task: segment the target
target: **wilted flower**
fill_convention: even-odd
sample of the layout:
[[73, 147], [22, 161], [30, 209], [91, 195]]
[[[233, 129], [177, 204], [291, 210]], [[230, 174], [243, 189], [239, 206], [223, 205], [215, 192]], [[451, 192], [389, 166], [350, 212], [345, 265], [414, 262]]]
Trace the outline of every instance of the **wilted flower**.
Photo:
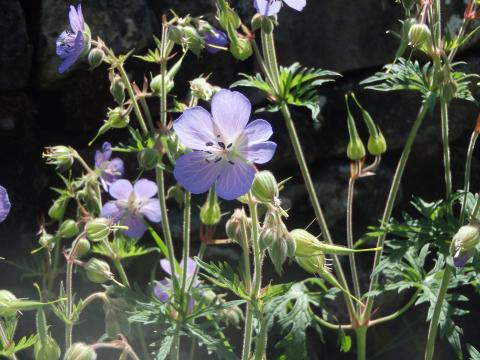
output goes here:
[[143, 235], [146, 229], [144, 217], [153, 222], [157, 223], [161, 221], [161, 212], [158, 198], [152, 198], [157, 194], [158, 188], [154, 182], [144, 179], [139, 179], [133, 186], [128, 180], [122, 179], [112, 184], [109, 189], [109, 193], [115, 200], [107, 202], [102, 209], [101, 216], [109, 218], [120, 224], [128, 227], [128, 230], [123, 230], [124, 234], [130, 237], [139, 237]]
[[95, 166], [100, 172], [100, 180], [103, 187], [105, 191], [108, 191], [111, 184], [113, 183], [123, 176], [124, 172], [124, 165], [123, 161], [119, 158], [111, 159], [112, 154], [111, 143], [105, 142], [102, 146], [102, 150], [97, 150], [95, 154]]
[[206, 45], [207, 52], [214, 53], [220, 52], [221, 48], [225, 48], [229, 43], [227, 35], [222, 31], [213, 28], [210, 30], [201, 35], [203, 35], [203, 39]]
[[83, 17], [81, 5], [79, 4], [76, 10], [74, 6], [70, 6], [69, 18], [71, 30], [67, 30], [62, 32], [56, 41], [56, 53], [63, 61], [58, 69], [59, 73], [63, 73], [78, 60], [86, 48], [89, 48], [89, 34], [88, 26], [86, 25]]
[[5, 188], [0, 185], [0, 223], [4, 221], [7, 217], [10, 211], [11, 205], [8, 194]]
[[[281, 8], [282, 4], [282, 0], [254, 0], [254, 5], [257, 12], [264, 16], [272, 16], [278, 14]], [[283, 0], [288, 6], [298, 11], [302, 11], [306, 4], [306, 0]]]
[[195, 194], [207, 192], [215, 183], [218, 196], [227, 200], [232, 200], [248, 192], [252, 184], [256, 170], [253, 163], [263, 164], [269, 161], [273, 157], [276, 147], [276, 143], [267, 140], [272, 136], [272, 127], [266, 120], [256, 120], [247, 125], [251, 112], [251, 105], [248, 99], [240, 93], [227, 90], [221, 90], [212, 97], [211, 114], [201, 107], [194, 107], [186, 110], [179, 119], [175, 121], [173, 127], [181, 142], [193, 151], [179, 158], [174, 169], [174, 175], [178, 182], [189, 191]]
[[[163, 303], [167, 302], [170, 298], [173, 286], [171, 278], [166, 278], [157, 282], [156, 281], [153, 291], [156, 298]], [[189, 284], [195, 274], [197, 266], [195, 262], [192, 258], [188, 257], [187, 260], [187, 284]], [[160, 262], [161, 267], [166, 274], [172, 276], [171, 271], [171, 267], [169, 259], [161, 259]], [[192, 310], [194, 305], [194, 301], [193, 297], [190, 297], [188, 307], [190, 312]], [[180, 261], [180, 267], [183, 271], [184, 260]], [[199, 283], [196, 280], [193, 284], [194, 287]], [[176, 275], [178, 280], [181, 276]]]

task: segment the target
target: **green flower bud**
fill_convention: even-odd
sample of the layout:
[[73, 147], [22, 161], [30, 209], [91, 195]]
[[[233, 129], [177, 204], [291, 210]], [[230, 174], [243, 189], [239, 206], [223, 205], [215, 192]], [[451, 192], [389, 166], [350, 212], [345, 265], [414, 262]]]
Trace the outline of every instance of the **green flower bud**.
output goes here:
[[411, 46], [415, 47], [423, 45], [426, 41], [431, 40], [431, 32], [429, 28], [426, 24], [422, 24], [416, 23], [418, 24], [413, 24], [410, 28], [408, 38], [409, 36], [409, 41]]
[[42, 232], [39, 239], [39, 243], [43, 249], [44, 248], [48, 250], [48, 251], [52, 251], [55, 246], [55, 244], [58, 239], [57, 237], [42, 231]]
[[318, 275], [322, 275], [330, 271], [326, 265], [326, 259], [324, 254], [319, 255], [301, 256], [295, 256], [295, 260], [302, 269], [309, 273]]
[[299, 257], [310, 256], [315, 254], [319, 254], [323, 253], [322, 248], [322, 242], [313, 235], [307, 231], [302, 229], [295, 229], [290, 232], [290, 234], [296, 244], [295, 256]]
[[376, 156], [382, 155], [382, 154], [386, 152], [387, 148], [387, 144], [385, 138], [379, 128], [378, 131], [378, 135], [376, 136], [370, 136], [368, 142], [368, 150], [371, 155]]
[[79, 240], [78, 238], [76, 245], [75, 244], [76, 252], [76, 257], [79, 258], [80, 258], [86, 255], [90, 252], [91, 246], [89, 241], [85, 238], [80, 238]]
[[97, 355], [94, 349], [90, 346], [86, 344], [82, 343], [74, 343], [67, 351], [64, 356], [64, 360], [95, 360], [97, 359]]
[[263, 16], [262, 19], [261, 24], [261, 28], [264, 33], [269, 34], [273, 32], [274, 26], [274, 20], [270, 17]]
[[195, 28], [191, 26], [185, 26], [183, 30], [184, 36], [184, 40], [188, 49], [196, 55], [199, 56], [201, 52], [204, 47], [204, 43], [203, 39]]
[[7, 290], [0, 290], [0, 317], [11, 317], [16, 315], [17, 311], [16, 309], [11, 307], [10, 304], [12, 302], [16, 302], [17, 300], [16, 296], [14, 294]]
[[217, 196], [213, 187], [209, 191], [205, 204], [201, 207], [200, 212], [200, 218], [201, 222], [207, 225], [215, 225], [219, 223], [221, 219], [221, 210], [219, 205]]
[[59, 230], [58, 230], [60, 235], [64, 238], [71, 238], [77, 236], [79, 232], [79, 228], [77, 224], [74, 220], [68, 219], [63, 222], [60, 226]]
[[[160, 95], [162, 92], [163, 81], [162, 80], [163, 78], [161, 74], [159, 74], [152, 78], [151, 82], [150, 83], [150, 87], [152, 91], [155, 95]], [[165, 80], [166, 87], [167, 89], [167, 94], [174, 87], [174, 83], [167, 74]]]
[[38, 339], [34, 346], [34, 350], [35, 360], [56, 360], [60, 359], [61, 354], [61, 350], [59, 346], [55, 340], [50, 336], [48, 336], [45, 343]]
[[182, 45], [183, 33], [183, 26], [176, 26], [170, 25], [168, 29], [169, 29], [168, 33], [169, 39], [173, 42], [178, 45]]
[[110, 92], [112, 95], [115, 101], [120, 105], [124, 104], [125, 98], [125, 86], [124, 82], [118, 75], [114, 75], [112, 80], [111, 81]]
[[48, 212], [49, 217], [54, 220], [60, 220], [64, 216], [66, 209], [67, 206], [70, 199], [67, 197], [62, 196], [60, 197], [54, 201]]
[[[231, 217], [226, 224], [226, 231], [227, 235], [231, 240], [235, 241], [240, 244], [244, 244], [244, 243], [249, 241], [251, 236], [251, 219], [248, 218], [243, 209], [235, 209]], [[243, 234], [242, 227], [244, 226], [246, 227], [247, 235], [247, 239], [243, 239]]]
[[252, 46], [250, 42], [247, 38], [241, 37], [237, 35], [237, 36], [236, 40], [231, 39], [230, 46], [230, 51], [234, 57], [235, 58], [239, 60], [243, 61], [247, 59], [251, 56], [252, 56], [253, 52]]
[[71, 168], [74, 162], [74, 153], [69, 147], [65, 146], [55, 146], [51, 147], [46, 147], [45, 151], [41, 156], [46, 159], [46, 163], [50, 165], [54, 165], [58, 171], [65, 171]]
[[88, 56], [88, 62], [90, 66], [90, 70], [92, 70], [96, 68], [102, 64], [105, 58], [105, 54], [103, 50], [99, 48], [95, 48], [90, 51], [90, 52]]
[[264, 250], [270, 248], [273, 244], [275, 240], [275, 235], [271, 228], [265, 228], [263, 229], [262, 229], [259, 235], [259, 244], [261, 249]]
[[212, 97], [215, 92], [215, 87], [208, 83], [206, 79], [202, 77], [190, 81], [190, 89], [193, 96], [199, 99], [206, 101], [210, 101]]
[[137, 158], [139, 165], [142, 170], [150, 170], [155, 169], [160, 159], [160, 155], [158, 150], [149, 148], [145, 148], [137, 154]]
[[91, 258], [84, 266], [86, 272], [87, 278], [91, 281], [95, 283], [102, 284], [113, 279], [113, 274], [111, 273], [109, 264], [105, 261], [94, 258]]
[[256, 199], [264, 203], [274, 203], [278, 202], [279, 191], [278, 184], [273, 174], [269, 171], [261, 171], [256, 173], [252, 186], [251, 190]]
[[252, 30], [255, 32], [256, 31], [260, 29], [262, 25], [262, 18], [263, 18], [261, 14], [256, 13], [252, 18], [251, 23]]
[[283, 264], [287, 258], [291, 258], [295, 255], [296, 243], [288, 231], [279, 214], [270, 211], [266, 216], [259, 240], [262, 247], [266, 247], [269, 253], [272, 262], [277, 272], [281, 275]]
[[350, 160], [355, 161], [360, 160], [365, 157], [366, 151], [363, 143], [358, 133], [353, 116], [350, 110], [348, 100], [348, 95], [345, 95], [345, 99], [347, 110], [347, 119], [349, 135], [349, 142], [347, 148], [347, 155]]
[[208, 290], [203, 291], [201, 295], [203, 300], [204, 301], [206, 305], [212, 305], [217, 300], [217, 296], [214, 291], [208, 289]]
[[129, 123], [129, 114], [121, 107], [117, 107], [115, 108], [110, 110], [107, 114], [107, 118], [106, 125], [107, 123], [109, 128], [119, 128], [117, 129], [125, 128]]
[[226, 327], [230, 327], [230, 326], [238, 329], [240, 325], [243, 320], [243, 313], [241, 309], [237, 306], [233, 306], [235, 307], [226, 308], [220, 311], [218, 315], [219, 317], [219, 321], [225, 325]]
[[99, 242], [105, 240], [111, 234], [112, 230], [112, 222], [110, 219], [102, 218], [96, 218], [91, 220], [86, 224], [85, 229], [88, 239], [94, 242]]

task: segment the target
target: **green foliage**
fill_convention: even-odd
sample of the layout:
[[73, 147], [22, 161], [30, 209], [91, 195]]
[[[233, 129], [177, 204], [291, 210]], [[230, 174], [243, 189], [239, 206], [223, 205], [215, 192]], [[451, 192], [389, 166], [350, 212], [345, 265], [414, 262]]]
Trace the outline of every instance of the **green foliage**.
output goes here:
[[92, 250], [93, 253], [101, 255], [110, 258], [114, 257], [116, 259], [120, 261], [124, 259], [143, 256], [153, 252], [159, 252], [159, 248], [145, 248], [138, 244], [138, 239], [129, 238], [117, 232], [113, 241], [107, 243], [103, 242], [96, 243]]
[[295, 63], [289, 67], [280, 67], [280, 92], [277, 94], [273, 87], [259, 74], [253, 76], [241, 74], [245, 79], [238, 81], [231, 85], [231, 87], [236, 87], [240, 86], [256, 88], [266, 93], [269, 99], [272, 103], [263, 110], [271, 112], [275, 112], [279, 111], [282, 104], [286, 104], [308, 108], [311, 112], [313, 120], [316, 120], [320, 112], [321, 99], [317, 92], [317, 88], [327, 82], [334, 81], [334, 77], [341, 75], [338, 73], [326, 70], [302, 67], [299, 63]]

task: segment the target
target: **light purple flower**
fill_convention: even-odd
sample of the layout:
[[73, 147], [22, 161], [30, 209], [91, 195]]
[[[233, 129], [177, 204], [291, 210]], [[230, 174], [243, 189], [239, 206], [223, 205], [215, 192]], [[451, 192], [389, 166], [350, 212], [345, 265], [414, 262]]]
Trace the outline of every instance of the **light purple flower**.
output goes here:
[[7, 191], [4, 187], [0, 186], [0, 223], [4, 221], [7, 217], [10, 211], [11, 205]]
[[57, 39], [56, 44], [56, 53], [63, 61], [58, 69], [59, 73], [63, 73], [76, 62], [84, 50], [85, 46], [85, 40], [84, 36], [86, 24], [85, 24], [82, 12], [81, 4], [79, 4], [76, 10], [74, 6], [70, 6], [69, 17], [71, 30], [63, 31]]
[[133, 186], [128, 180], [122, 179], [115, 182], [110, 186], [109, 191], [110, 195], [117, 200], [109, 201], [103, 206], [101, 216], [111, 219], [115, 222], [128, 227], [128, 230], [123, 231], [126, 236], [133, 237], [139, 237], [143, 235], [146, 230], [144, 217], [153, 222], [158, 223], [161, 221], [161, 212], [158, 198], [152, 198], [157, 194], [158, 188], [154, 182], [144, 179], [139, 179]]
[[459, 251], [453, 257], [453, 262], [455, 267], [460, 268], [464, 267], [468, 260], [474, 255], [474, 251], [463, 252], [463, 253]]
[[227, 90], [221, 90], [212, 97], [211, 114], [201, 107], [195, 107], [188, 109], [174, 122], [173, 127], [181, 142], [193, 151], [182, 156], [178, 159], [174, 170], [174, 175], [178, 182], [192, 193], [198, 194], [206, 192], [214, 185], [218, 196], [227, 200], [232, 200], [248, 192], [252, 184], [256, 170], [254, 163], [263, 164], [271, 160], [275, 152], [276, 144], [268, 140], [272, 135], [272, 127], [266, 120], [255, 120], [247, 125], [251, 112], [251, 105], [248, 99], [240, 93]]
[[[282, 6], [282, 0], [254, 0], [254, 7], [258, 13], [264, 16], [272, 16], [278, 14]], [[302, 11], [306, 4], [306, 0], [283, 0], [288, 6], [298, 11]]]
[[[156, 298], [163, 303], [167, 302], [170, 299], [173, 287], [171, 278], [166, 278], [162, 280], [157, 282], [156, 281], [153, 291]], [[197, 266], [195, 262], [192, 258], [188, 257], [187, 260], [187, 284], [189, 284], [195, 274]], [[164, 272], [171, 276], [171, 267], [170, 263], [168, 259], [163, 259], [159, 261]], [[188, 307], [189, 311], [193, 310], [194, 305], [194, 301], [193, 297], [190, 297]], [[196, 279], [192, 285], [194, 287], [198, 285], [198, 281]], [[180, 268], [183, 269], [184, 263], [184, 259], [180, 263]], [[176, 276], [179, 282], [181, 277], [182, 276]]]
[[203, 35], [203, 40], [205, 41], [206, 45], [206, 50], [211, 53], [215, 53], [219, 52], [221, 47], [226, 47], [229, 43], [229, 41], [227, 35], [222, 31], [215, 29], [213, 29], [209, 32], [205, 32]]
[[110, 185], [122, 177], [124, 173], [124, 165], [123, 161], [119, 158], [111, 159], [112, 154], [111, 143], [105, 142], [102, 146], [102, 150], [97, 150], [95, 154], [95, 166], [100, 172], [100, 179], [103, 189], [108, 192]]

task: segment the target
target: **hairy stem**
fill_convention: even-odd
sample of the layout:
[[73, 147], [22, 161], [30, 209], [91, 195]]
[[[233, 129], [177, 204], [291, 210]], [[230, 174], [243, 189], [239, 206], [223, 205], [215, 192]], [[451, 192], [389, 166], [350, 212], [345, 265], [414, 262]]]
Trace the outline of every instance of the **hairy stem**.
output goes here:
[[471, 168], [472, 162], [473, 154], [478, 137], [479, 133], [474, 131], [471, 136], [470, 142], [468, 147], [466, 160], [464, 186], [464, 192], [463, 201], [461, 209], [459, 225], [461, 226], [464, 224], [465, 218], [466, 212], [465, 214], [466, 209], [467, 195], [470, 189]]
[[446, 189], [446, 199], [450, 198], [452, 191], [452, 181], [451, 168], [450, 153], [449, 144], [448, 107], [448, 102], [443, 95], [440, 100], [441, 108], [442, 139], [443, 149], [444, 173]]
[[[186, 293], [187, 285], [188, 262], [187, 259], [189, 258], [190, 250], [190, 234], [191, 212], [191, 195], [189, 192], [185, 192], [184, 201], [184, 207], [183, 230], [183, 265], [182, 274], [181, 291], [182, 301], [185, 301], [185, 295], [188, 299], [188, 294]], [[186, 308], [188, 308], [188, 300], [186, 302]]]
[[[350, 249], [354, 249], [353, 232], [353, 203], [355, 182], [355, 178], [351, 177], [350, 176], [348, 188], [347, 205], [347, 242]], [[352, 278], [355, 294], [357, 298], [361, 298], [361, 292], [358, 273], [356, 263], [355, 254], [353, 253], [349, 255], [349, 260], [352, 274]]]
[[368, 327], [365, 325], [359, 327], [355, 329], [356, 338], [357, 352], [357, 360], [366, 360], [366, 342]]

